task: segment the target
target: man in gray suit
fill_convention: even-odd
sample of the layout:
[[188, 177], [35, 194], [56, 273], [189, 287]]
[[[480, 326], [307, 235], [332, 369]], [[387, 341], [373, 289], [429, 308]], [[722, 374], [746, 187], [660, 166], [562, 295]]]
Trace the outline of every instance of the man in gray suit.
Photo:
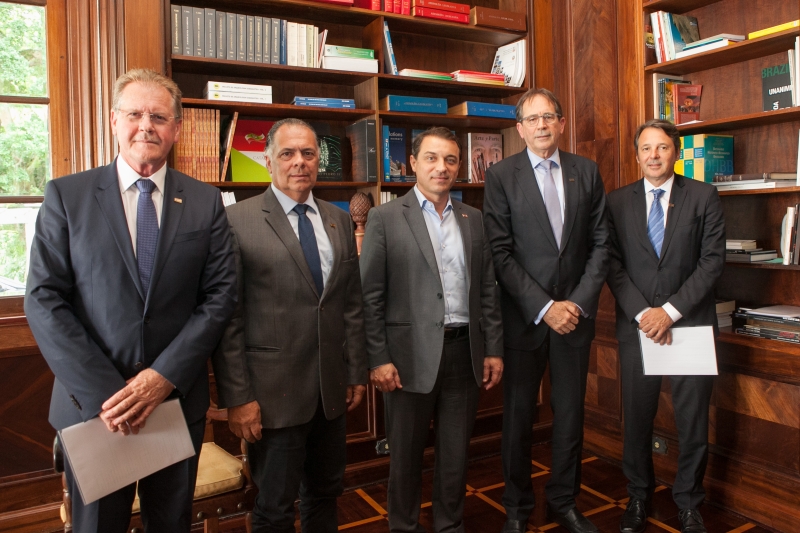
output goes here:
[[250, 465], [259, 491], [253, 516], [254, 532], [294, 533], [294, 503], [299, 493], [303, 532], [326, 533], [338, 531], [336, 499], [341, 493], [346, 457], [346, 412], [358, 406], [364, 394], [367, 375], [360, 279], [353, 223], [346, 212], [312, 195], [320, 161], [316, 132], [306, 123], [297, 119], [285, 119], [274, 124], [268, 135], [266, 159], [273, 181], [266, 193], [228, 207], [238, 279], [239, 304], [213, 361], [221, 406], [227, 407], [232, 431], [249, 442]]
[[[623, 471], [629, 480], [628, 491], [630, 499], [620, 524], [621, 533], [641, 533], [646, 529], [647, 508], [656, 487], [651, 451], [653, 430], [663, 376], [644, 375], [638, 329], [659, 344], [671, 343], [672, 328], [711, 325], [717, 330], [714, 288], [725, 266], [725, 227], [722, 206], [715, 186], [674, 174], [674, 164], [680, 154], [680, 133], [672, 123], [652, 119], [638, 128], [634, 141], [643, 179], [611, 192], [608, 197], [611, 242], [611, 265], [607, 281], [616, 301], [616, 330], [619, 343], [624, 421]], [[708, 456], [709, 406], [713, 383], [713, 376], [670, 376], [670, 384], [680, 449], [673, 498], [678, 507], [682, 533], [706, 533], [698, 508], [704, 500], [703, 480]]]
[[[226, 217], [218, 190], [166, 167], [167, 156], [181, 129], [181, 94], [175, 82], [152, 71], [137, 69], [120, 76], [114, 87], [111, 125], [119, 145], [120, 156], [110, 165], [48, 182], [33, 241], [25, 307], [27, 318], [42, 353], [56, 377], [51, 401], [50, 422], [58, 430], [100, 416], [111, 432], [137, 433], [154, 409], [167, 398], [179, 398], [196, 452], [200, 451], [209, 401], [207, 360], [219, 340], [236, 304], [235, 267]], [[192, 521], [191, 510], [198, 459], [196, 455], [138, 481], [143, 523], [147, 532], [188, 532]], [[125, 532], [128, 528], [137, 484], [132, 484], [87, 505], [81, 499], [68, 458], [64, 469], [72, 499], [73, 530], [77, 532]]]
[[422, 458], [432, 417], [436, 434], [433, 498], [434, 525], [437, 532], [464, 532], [463, 513], [466, 480], [467, 450], [477, 411], [480, 385], [489, 390], [500, 381], [502, 373], [502, 328], [497, 290], [488, 242], [484, 235], [481, 212], [450, 198], [449, 192], [457, 176], [462, 152], [457, 138], [446, 128], [432, 128], [418, 135], [413, 142], [411, 164], [417, 175], [417, 185], [405, 196], [370, 211], [362, 248], [361, 263], [370, 374], [371, 382], [385, 395], [386, 427], [391, 456], [388, 496], [389, 527], [391, 532], [424, 532], [418, 521], [420, 511]]

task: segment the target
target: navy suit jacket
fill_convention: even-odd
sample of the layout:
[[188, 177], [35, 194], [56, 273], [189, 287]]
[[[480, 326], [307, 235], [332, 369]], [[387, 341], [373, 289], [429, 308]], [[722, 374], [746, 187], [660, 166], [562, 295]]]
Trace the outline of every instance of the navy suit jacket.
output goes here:
[[119, 190], [116, 162], [110, 165], [49, 181], [36, 224], [36, 232], [32, 246], [24, 312], [40, 349], [56, 378], [51, 400], [49, 421], [57, 430], [93, 418], [101, 412], [101, 405], [141, 370], [151, 367], [177, 387], [171, 397], [179, 397], [188, 423], [203, 419], [209, 404], [207, 360], [214, 349], [236, 305], [236, 274], [226, 215], [218, 190], [171, 169], [167, 171], [160, 231], [149, 294], [143, 292]]

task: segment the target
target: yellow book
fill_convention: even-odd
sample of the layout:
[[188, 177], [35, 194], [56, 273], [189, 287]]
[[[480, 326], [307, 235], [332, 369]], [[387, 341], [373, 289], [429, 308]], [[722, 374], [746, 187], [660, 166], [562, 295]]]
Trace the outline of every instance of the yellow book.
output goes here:
[[796, 21], [789, 22], [768, 28], [749, 33], [748, 35], [748, 39], [753, 39], [782, 31], [800, 26], [800, 20], [794, 20]]

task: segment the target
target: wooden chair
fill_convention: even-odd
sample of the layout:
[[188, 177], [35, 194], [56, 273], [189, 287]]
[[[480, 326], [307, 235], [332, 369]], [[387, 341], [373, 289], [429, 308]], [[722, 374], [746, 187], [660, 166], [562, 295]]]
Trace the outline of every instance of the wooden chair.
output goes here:
[[[232, 456], [213, 442], [213, 430], [212, 421], [227, 421], [227, 409], [218, 409], [213, 403], [207, 413], [206, 431], [200, 457], [192, 513], [196, 521], [203, 523], [205, 533], [217, 533], [219, 529], [219, 519], [244, 513], [248, 533], [252, 531], [251, 522], [251, 512], [253, 508], [257, 491], [251, 477], [245, 440], [241, 441], [242, 459]], [[68, 489], [64, 473], [64, 455], [57, 435], [53, 447], [54, 470], [62, 475], [63, 499], [61, 514], [65, 533], [72, 533], [72, 518], [71, 514], [72, 496]], [[133, 505], [133, 514], [130, 527], [131, 533], [140, 533], [144, 531], [139, 512], [139, 500], [137, 495]]]

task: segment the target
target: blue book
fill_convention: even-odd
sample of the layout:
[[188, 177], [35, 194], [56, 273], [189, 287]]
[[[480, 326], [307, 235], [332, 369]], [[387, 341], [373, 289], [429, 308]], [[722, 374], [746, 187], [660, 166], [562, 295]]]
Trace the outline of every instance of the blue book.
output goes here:
[[297, 105], [331, 107], [356, 108], [354, 99], [323, 98], [319, 97], [305, 97], [297, 96], [292, 100], [292, 104]]
[[515, 119], [515, 106], [502, 104], [466, 101], [458, 105], [449, 108], [447, 113], [452, 114], [474, 116]]
[[280, 19], [280, 64], [285, 65], [287, 64], [287, 46], [286, 41], [287, 29], [288, 21], [284, 19]]
[[354, 109], [356, 108], [355, 104], [347, 104], [332, 102], [294, 102], [293, 100], [292, 104], [296, 106], [306, 106], [327, 108], [348, 109]]
[[389, 127], [389, 153], [390, 157], [389, 168], [389, 174], [391, 178], [394, 178], [407, 175], [406, 154], [406, 132], [405, 128], [399, 128]]
[[383, 34], [386, 53], [384, 59], [384, 72], [389, 74], [398, 75], [398, 70], [393, 49], [388, 24], [385, 20], [384, 22], [384, 29]]
[[455, 200], [461, 202], [463, 202], [463, 191], [459, 190], [451, 190], [450, 193], [451, 200]]
[[447, 114], [447, 98], [435, 98], [389, 95], [380, 100], [380, 110], [412, 112], [439, 114]]
[[330, 203], [338, 207], [348, 213], [350, 212], [350, 205], [349, 201], [330, 201]]
[[383, 158], [382, 170], [384, 177], [384, 181], [391, 181], [390, 174], [391, 157], [390, 154], [390, 143], [389, 126], [385, 125], [382, 128]]

